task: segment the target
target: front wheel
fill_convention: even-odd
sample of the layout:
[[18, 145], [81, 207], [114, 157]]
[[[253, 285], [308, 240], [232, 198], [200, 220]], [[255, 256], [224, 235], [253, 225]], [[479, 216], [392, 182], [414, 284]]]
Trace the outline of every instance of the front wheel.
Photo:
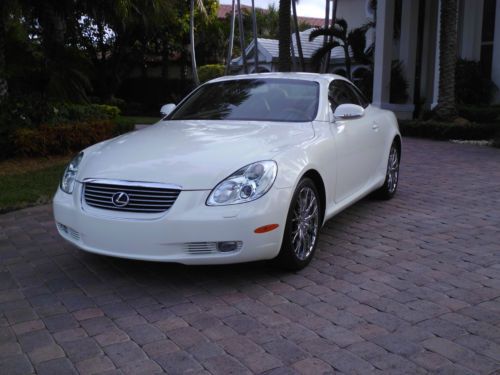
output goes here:
[[281, 250], [276, 259], [279, 265], [290, 270], [299, 270], [307, 266], [310, 262], [315, 251], [320, 227], [321, 209], [321, 204], [316, 186], [312, 180], [308, 178], [303, 178], [299, 183], [293, 195], [288, 213]]
[[397, 146], [396, 142], [393, 142], [390, 150], [387, 167], [386, 175], [385, 179], [384, 184], [381, 188], [376, 191], [376, 194], [379, 198], [387, 200], [392, 198], [395, 194], [397, 190], [399, 179], [400, 152]]

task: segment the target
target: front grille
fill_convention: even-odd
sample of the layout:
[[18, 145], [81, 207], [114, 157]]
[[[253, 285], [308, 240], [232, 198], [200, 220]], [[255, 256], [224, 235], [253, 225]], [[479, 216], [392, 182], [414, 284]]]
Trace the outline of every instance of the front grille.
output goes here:
[[191, 242], [189, 243], [185, 243], [184, 245], [187, 253], [196, 255], [197, 254], [207, 254], [214, 253], [218, 252], [217, 247], [217, 242]]
[[[193, 242], [185, 243], [184, 246], [186, 253], [193, 255], [195, 255], [221, 253], [233, 251], [239, 251], [242, 247], [243, 243], [240, 241], [228, 241], [224, 242]], [[224, 244], [230, 244], [234, 247], [229, 250], [224, 250]]]
[[180, 193], [180, 189], [164, 188], [156, 186], [155, 187], [147, 186], [145, 182], [143, 187], [139, 183], [129, 184], [118, 184], [102, 182], [84, 182], [84, 195], [85, 203], [89, 206], [102, 209], [126, 212], [147, 213], [159, 213], [164, 212], [171, 208]]

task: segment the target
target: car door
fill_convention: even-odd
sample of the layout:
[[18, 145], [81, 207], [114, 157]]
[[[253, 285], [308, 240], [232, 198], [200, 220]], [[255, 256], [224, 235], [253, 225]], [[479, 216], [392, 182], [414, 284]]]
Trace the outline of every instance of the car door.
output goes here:
[[341, 104], [355, 104], [363, 106], [366, 111], [365, 115], [359, 118], [351, 119], [334, 119], [331, 127], [333, 135], [336, 139], [337, 172], [335, 196], [335, 201], [340, 202], [356, 194], [362, 190], [367, 186], [369, 181], [373, 178], [378, 160], [374, 160], [377, 152], [377, 141], [374, 135], [377, 131], [370, 116], [371, 109], [367, 102], [356, 91], [351, 84], [343, 80], [335, 80], [330, 83], [328, 96], [332, 112]]

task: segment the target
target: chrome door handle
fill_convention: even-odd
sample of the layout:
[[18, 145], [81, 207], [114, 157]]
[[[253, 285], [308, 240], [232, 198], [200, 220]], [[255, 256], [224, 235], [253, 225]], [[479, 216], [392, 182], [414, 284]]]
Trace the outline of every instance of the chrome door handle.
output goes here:
[[378, 130], [379, 129], [379, 125], [377, 123], [373, 123], [372, 125], [372, 129], [374, 130]]

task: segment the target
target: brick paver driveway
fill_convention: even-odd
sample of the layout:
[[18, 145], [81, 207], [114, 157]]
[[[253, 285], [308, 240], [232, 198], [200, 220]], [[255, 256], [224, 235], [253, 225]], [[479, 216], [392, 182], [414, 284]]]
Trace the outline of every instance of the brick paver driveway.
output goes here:
[[212, 267], [191, 267], [120, 260], [86, 254], [65, 243], [56, 234], [49, 206], [33, 208], [0, 216], [0, 373], [6, 374], [125, 373], [197, 373], [230, 374], [263, 373], [270, 374], [375, 373], [419, 374], [428, 372], [450, 374], [490, 374], [500, 369], [500, 150], [464, 145], [407, 139], [404, 148], [400, 190], [396, 198], [389, 202], [365, 199], [326, 224], [315, 260], [308, 268], [295, 274], [279, 271], [265, 264]]

